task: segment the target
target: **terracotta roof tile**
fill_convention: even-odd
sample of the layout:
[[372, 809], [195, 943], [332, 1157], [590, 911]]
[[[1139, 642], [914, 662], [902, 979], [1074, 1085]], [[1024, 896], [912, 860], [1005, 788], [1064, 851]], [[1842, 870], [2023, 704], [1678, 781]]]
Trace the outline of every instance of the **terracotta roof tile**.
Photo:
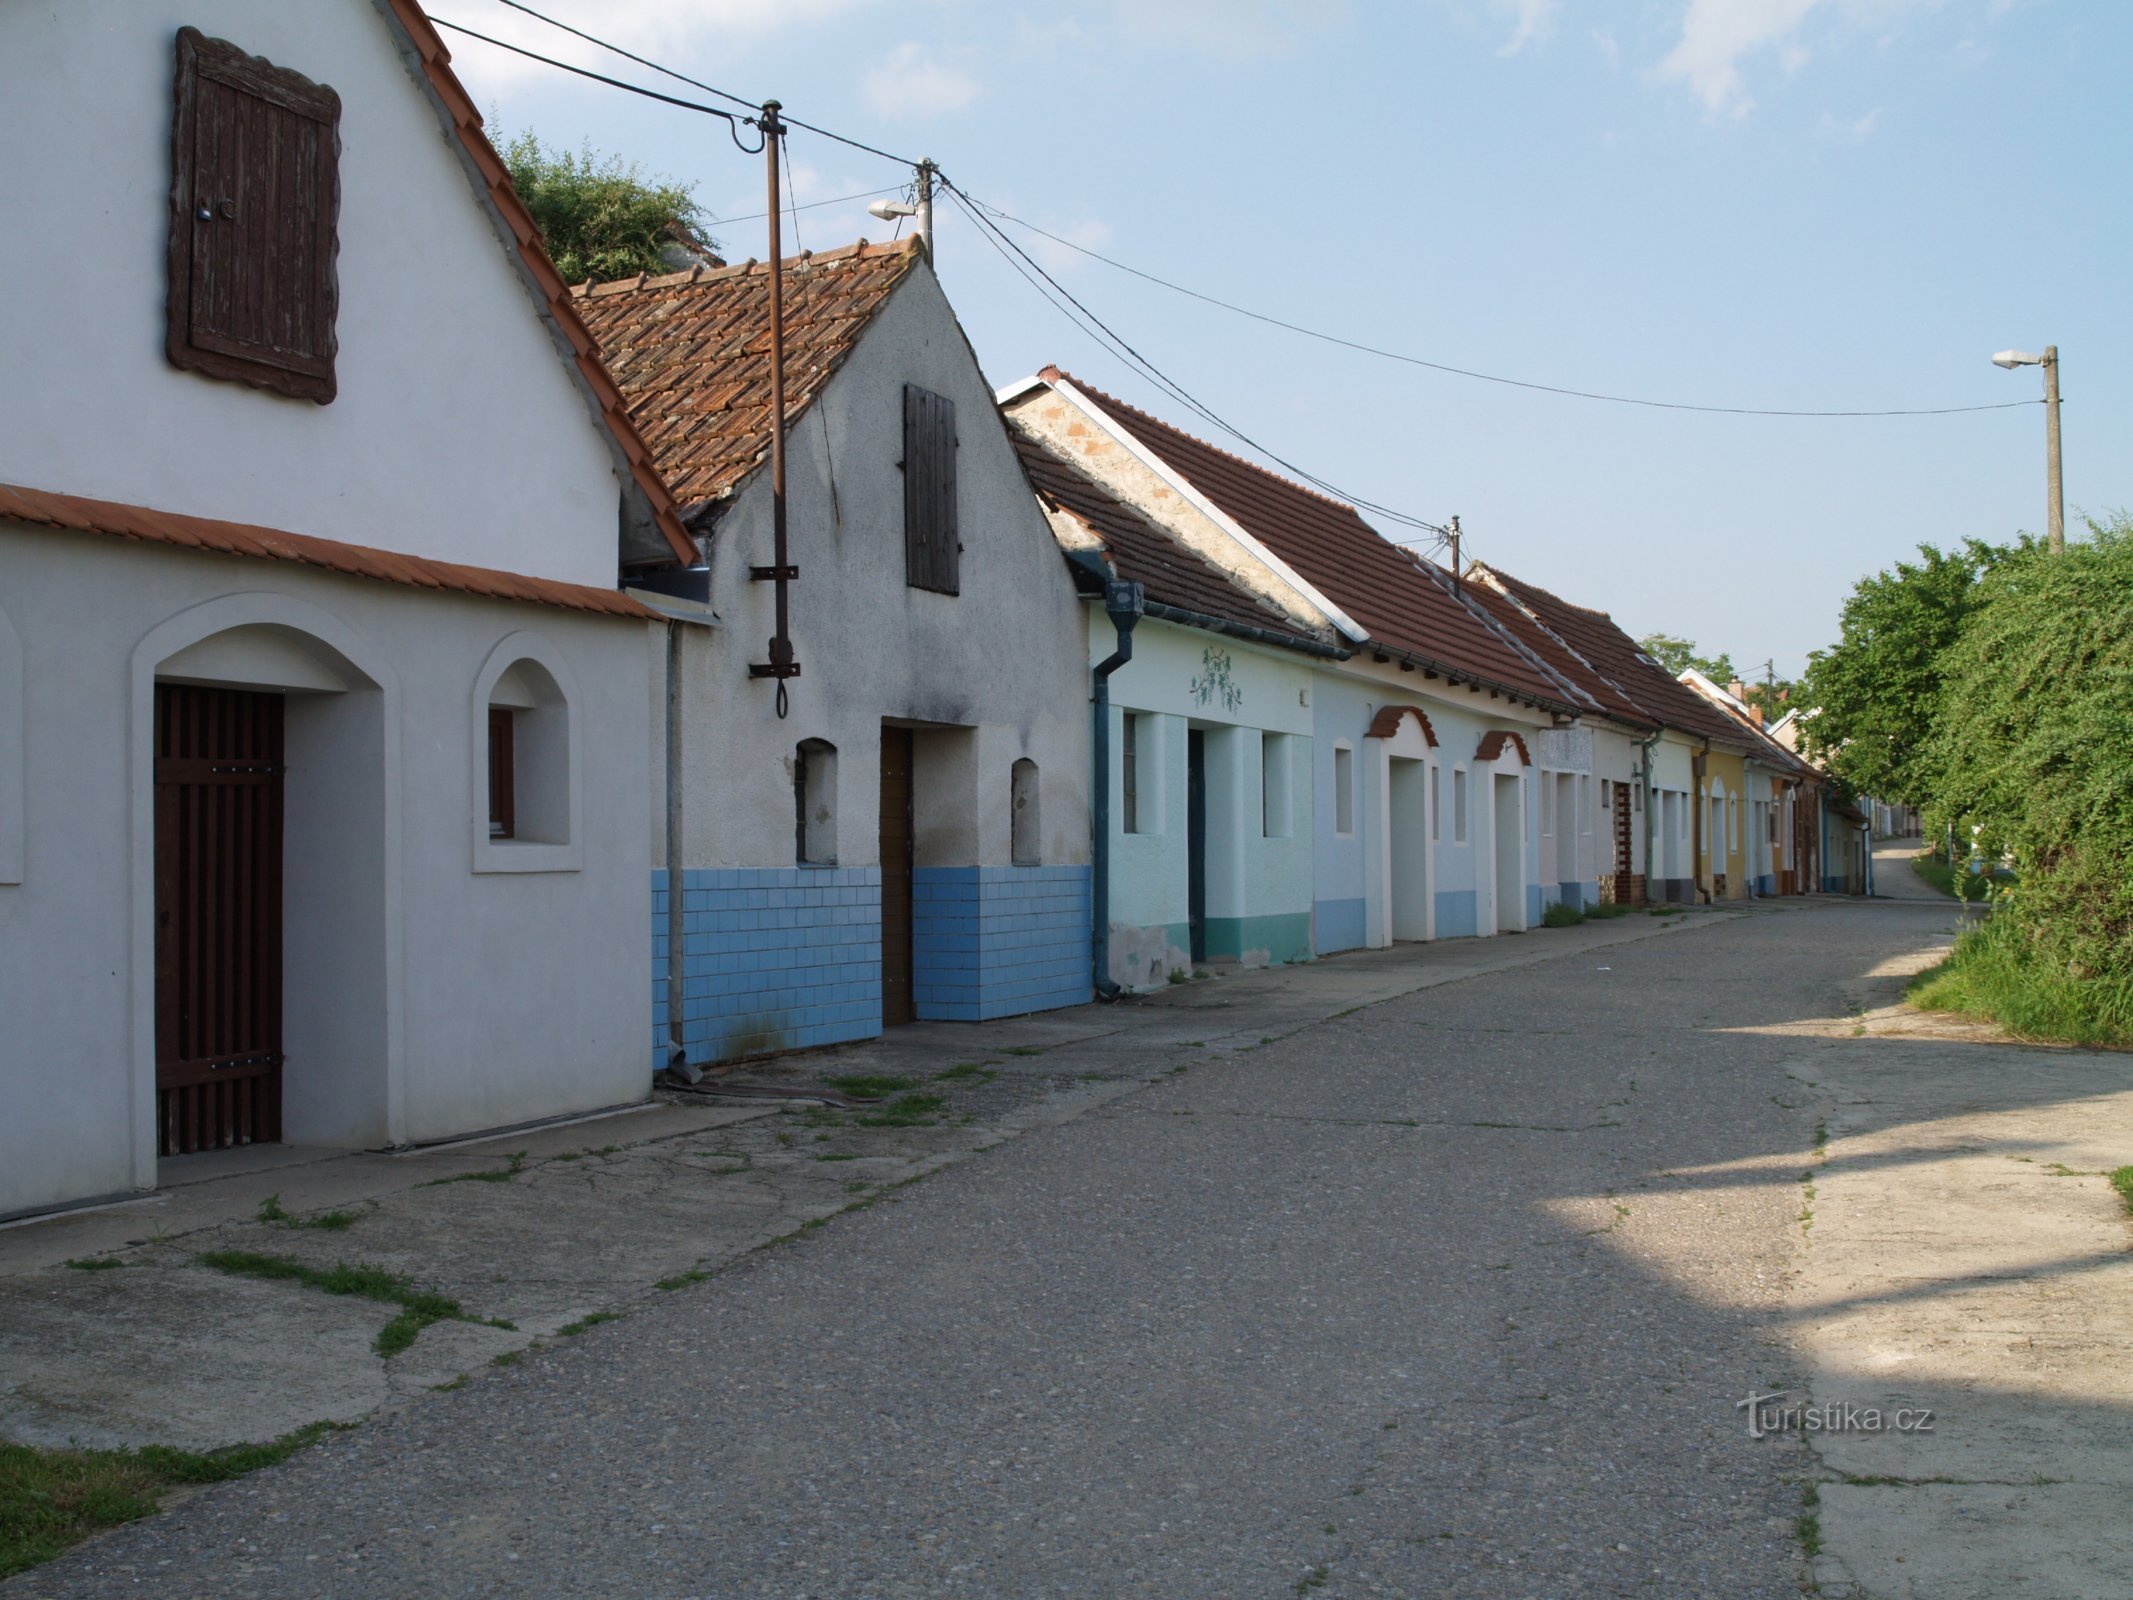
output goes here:
[[1741, 729], [1719, 710], [1675, 678], [1650, 657], [1603, 612], [1579, 606], [1491, 566], [1475, 563], [1469, 570], [1480, 583], [1493, 583], [1586, 661], [1643, 723], [1737, 744], [1745, 742]]
[[[767, 457], [769, 446], [769, 265], [750, 263], [577, 288], [572, 298], [624, 393], [636, 427], [656, 454], [657, 464], [681, 502], [692, 507], [734, 490]], [[860, 244], [788, 259], [784, 265], [785, 394], [788, 426], [814, 401], [898, 283], [922, 257], [916, 239], [897, 244]]]
[[1485, 582], [1470, 579], [1461, 589], [1468, 602], [1482, 608], [1570, 689], [1588, 714], [1600, 715], [1644, 729], [1658, 726], [1607, 674], [1508, 595]]
[[1315, 633], [1248, 589], [1019, 428], [1010, 428], [1010, 435], [1035, 493], [1046, 507], [1074, 515], [1099, 541], [1118, 576], [1142, 583], [1150, 600], [1303, 643], [1331, 644], [1330, 633]]
[[1508, 644], [1432, 576], [1433, 570], [1382, 538], [1353, 508], [1281, 477], [1104, 394], [1053, 367], [1043, 374], [1070, 384], [1090, 397], [1112, 420], [1272, 551], [1365, 630], [1373, 644], [1456, 678], [1471, 681], [1553, 709], [1579, 710], [1566, 690]]
[[450, 66], [451, 54], [416, 0], [386, 0], [392, 20], [397, 23], [420, 63], [425, 79], [472, 163], [490, 203], [517, 245], [517, 255], [573, 355], [575, 368], [590, 389], [599, 413], [674, 559], [688, 566], [699, 559], [697, 548], [682, 523], [673, 494], [653, 463], [652, 452], [631, 421], [622, 391], [602, 364], [595, 340], [578, 315], [571, 293], [545, 251], [537, 225], [516, 193], [506, 166], [484, 135], [482, 117]]
[[433, 560], [277, 530], [0, 483], [0, 520], [59, 530], [110, 536], [255, 559], [288, 562], [382, 582], [639, 620], [658, 620], [658, 614], [618, 591]]

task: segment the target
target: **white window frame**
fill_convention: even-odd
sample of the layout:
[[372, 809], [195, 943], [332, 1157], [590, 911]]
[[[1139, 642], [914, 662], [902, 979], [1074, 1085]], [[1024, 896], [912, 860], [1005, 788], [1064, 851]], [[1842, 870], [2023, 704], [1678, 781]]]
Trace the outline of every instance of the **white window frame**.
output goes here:
[[1332, 745], [1333, 816], [1335, 837], [1352, 838], [1356, 831], [1355, 747], [1350, 741], [1340, 740]]

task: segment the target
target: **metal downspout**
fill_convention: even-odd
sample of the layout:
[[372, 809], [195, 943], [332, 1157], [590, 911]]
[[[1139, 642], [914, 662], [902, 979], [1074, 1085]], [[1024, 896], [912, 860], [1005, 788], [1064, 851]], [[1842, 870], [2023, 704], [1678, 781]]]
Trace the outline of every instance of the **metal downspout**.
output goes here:
[[1116, 632], [1115, 652], [1092, 668], [1093, 743], [1092, 748], [1092, 971], [1094, 991], [1103, 999], [1114, 998], [1120, 990], [1108, 973], [1109, 933], [1110, 803], [1109, 676], [1132, 659], [1132, 631], [1145, 609], [1145, 595], [1141, 583], [1105, 578], [1105, 607]]
[[670, 1075], [690, 1084], [700, 1082], [704, 1074], [687, 1061], [684, 1039], [684, 892], [682, 862], [683, 749], [684, 727], [681, 675], [684, 623], [672, 618], [667, 621], [665, 759], [665, 856], [668, 896], [667, 921], [667, 1070]]

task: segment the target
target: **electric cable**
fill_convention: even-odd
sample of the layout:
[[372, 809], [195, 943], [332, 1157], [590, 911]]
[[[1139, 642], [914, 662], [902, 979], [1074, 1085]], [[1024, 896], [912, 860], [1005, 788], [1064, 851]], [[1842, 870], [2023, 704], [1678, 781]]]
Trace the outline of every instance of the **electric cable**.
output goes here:
[[1230, 302], [1122, 262], [969, 196], [988, 213], [1110, 267], [1170, 291], [1262, 323], [1371, 356], [1465, 378], [1560, 396], [1657, 409], [1729, 415], [1803, 418], [1860, 418], [1938, 416], [2002, 410], [2043, 403], [2037, 400], [2018, 400], [1976, 405], [1925, 408], [1812, 410], [1725, 406], [1659, 400], [1577, 389], [1512, 378], [1425, 359], [1334, 335]]
[[761, 153], [762, 144], [751, 148], [740, 142], [740, 125], [759, 126], [756, 117], [741, 117], [725, 110], [672, 96], [561, 61], [434, 15], [424, 13], [431, 23], [551, 67], [675, 107], [720, 118], [725, 121], [737, 147], [747, 154]]
[[938, 181], [990, 243], [1036, 289], [1039, 277], [1051, 292], [1039, 287], [1038, 292], [1085, 332], [1096, 330], [1101, 342], [1171, 397], [1211, 424], [1308, 485], [1355, 508], [1372, 511], [1388, 519], [1438, 535], [1447, 531], [1436, 523], [1350, 493], [1268, 449], [1191, 394], [1113, 330], [968, 202], [961, 189], [941, 174]]
[[[518, 0], [498, 0], [503, 4], [528, 16], [663, 75], [753, 110], [757, 110], [762, 102], [753, 102], [690, 76], [549, 16]], [[905, 166], [916, 167], [919, 163], [863, 142], [790, 116], [781, 118], [787, 124]]]

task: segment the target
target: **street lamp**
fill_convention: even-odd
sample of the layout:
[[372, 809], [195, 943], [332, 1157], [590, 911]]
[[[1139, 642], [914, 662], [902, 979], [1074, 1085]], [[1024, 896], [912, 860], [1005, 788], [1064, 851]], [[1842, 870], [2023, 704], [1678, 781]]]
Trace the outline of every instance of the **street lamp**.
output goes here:
[[2060, 431], [2059, 359], [2056, 345], [2047, 345], [2040, 356], [2014, 350], [2002, 351], [1991, 358], [1995, 365], [2008, 370], [2023, 366], [2041, 366], [2044, 374], [2047, 420], [2048, 528], [2049, 548], [2053, 554], [2063, 553], [2064, 539]]

